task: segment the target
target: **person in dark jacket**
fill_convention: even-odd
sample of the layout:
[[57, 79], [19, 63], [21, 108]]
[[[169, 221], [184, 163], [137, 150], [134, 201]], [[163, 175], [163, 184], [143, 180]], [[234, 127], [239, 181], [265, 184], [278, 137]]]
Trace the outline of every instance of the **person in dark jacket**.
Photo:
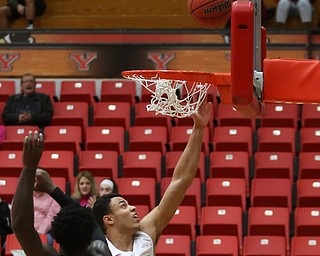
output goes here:
[[38, 125], [42, 130], [45, 126], [50, 125], [51, 119], [53, 115], [53, 106], [49, 95], [41, 93], [35, 92], [35, 86], [36, 82], [34, 76], [31, 74], [24, 74], [21, 79], [21, 93], [9, 96], [8, 100], [2, 114], [3, 122], [4, 120], [5, 125]]

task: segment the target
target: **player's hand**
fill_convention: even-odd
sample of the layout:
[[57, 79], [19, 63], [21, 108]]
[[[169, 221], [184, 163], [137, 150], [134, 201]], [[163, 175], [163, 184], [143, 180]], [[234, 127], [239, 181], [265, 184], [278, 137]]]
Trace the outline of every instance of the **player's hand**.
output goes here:
[[199, 107], [197, 113], [193, 114], [192, 116], [194, 123], [195, 126], [200, 127], [206, 127], [209, 121], [211, 116], [212, 104], [211, 102], [207, 102], [206, 99]]
[[23, 168], [34, 170], [36, 170], [36, 169], [41, 158], [44, 146], [44, 141], [43, 134], [36, 131], [35, 132], [29, 131], [28, 135], [25, 137], [23, 147], [23, 157], [22, 155]]
[[51, 194], [57, 186], [55, 185], [49, 175], [45, 170], [41, 169], [37, 169], [36, 174], [34, 188], [35, 191], [45, 192], [46, 193]]

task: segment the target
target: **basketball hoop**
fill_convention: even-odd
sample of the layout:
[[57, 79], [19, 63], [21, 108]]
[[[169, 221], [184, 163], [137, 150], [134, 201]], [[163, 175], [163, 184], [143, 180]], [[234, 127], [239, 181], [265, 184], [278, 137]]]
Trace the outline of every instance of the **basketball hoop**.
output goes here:
[[[195, 113], [196, 113], [199, 107], [205, 99], [207, 91], [212, 84], [214, 84], [214, 73], [176, 70], [133, 70], [122, 72], [123, 77], [133, 80], [145, 88], [152, 93], [151, 98], [151, 103], [147, 105], [147, 111], [153, 111], [157, 114], [167, 115], [173, 117], [182, 118], [190, 116]], [[185, 97], [179, 98], [177, 92], [182, 90]]]

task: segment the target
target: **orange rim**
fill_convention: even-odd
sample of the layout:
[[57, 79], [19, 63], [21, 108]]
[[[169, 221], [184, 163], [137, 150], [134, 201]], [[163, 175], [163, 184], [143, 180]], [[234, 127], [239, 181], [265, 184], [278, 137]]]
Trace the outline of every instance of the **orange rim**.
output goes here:
[[214, 81], [215, 73], [213, 72], [202, 72], [196, 71], [174, 70], [131, 70], [129, 71], [124, 71], [122, 72], [122, 76], [126, 78], [132, 78], [135, 76], [141, 76], [142, 78], [149, 79], [155, 78], [155, 77], [163, 79], [174, 80], [183, 80], [191, 82], [201, 82], [212, 83], [213, 85]]

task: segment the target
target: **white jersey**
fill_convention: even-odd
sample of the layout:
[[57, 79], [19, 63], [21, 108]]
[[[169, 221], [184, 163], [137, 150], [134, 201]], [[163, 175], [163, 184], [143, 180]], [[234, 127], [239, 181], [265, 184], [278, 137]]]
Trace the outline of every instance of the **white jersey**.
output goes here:
[[154, 256], [154, 249], [153, 242], [151, 238], [147, 233], [140, 231], [139, 231], [135, 233], [134, 238], [133, 251], [127, 251], [125, 252], [118, 249], [106, 238], [112, 256]]

